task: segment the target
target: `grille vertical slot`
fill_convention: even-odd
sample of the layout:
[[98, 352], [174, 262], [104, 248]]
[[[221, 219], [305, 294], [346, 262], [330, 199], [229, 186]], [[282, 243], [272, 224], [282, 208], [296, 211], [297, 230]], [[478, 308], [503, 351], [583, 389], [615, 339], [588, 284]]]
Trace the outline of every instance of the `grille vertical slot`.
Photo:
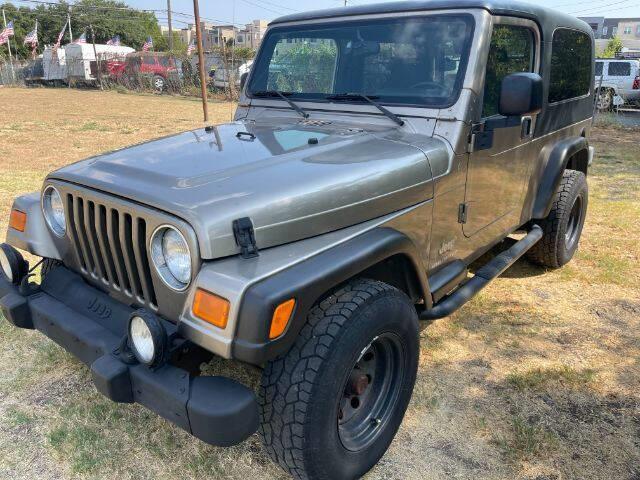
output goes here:
[[148, 254], [146, 245], [147, 227], [145, 219], [103, 204], [99, 201], [70, 192], [66, 198], [71, 240], [82, 274], [99, 281], [124, 294], [136, 302], [157, 309], [157, 300], [152, 280]]

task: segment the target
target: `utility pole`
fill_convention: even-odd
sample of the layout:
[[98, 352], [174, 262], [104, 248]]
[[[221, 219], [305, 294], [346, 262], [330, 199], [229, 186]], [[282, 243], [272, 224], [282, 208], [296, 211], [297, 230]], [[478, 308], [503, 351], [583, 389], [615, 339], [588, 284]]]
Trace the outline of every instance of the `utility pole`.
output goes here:
[[196, 34], [199, 63], [199, 72], [201, 87], [201, 91], [203, 108], [204, 122], [208, 122], [207, 92], [207, 87], [205, 75], [205, 69], [202, 37], [200, 20], [198, 0], [194, 0], [194, 14], [196, 26]]
[[89, 27], [91, 31], [92, 37], [93, 48], [95, 61], [96, 63], [96, 72], [98, 80], [100, 87], [101, 90], [103, 90], [101, 66], [100, 61], [97, 54], [95, 38], [95, 33], [92, 24], [90, 24]]
[[[7, 47], [8, 47], [10, 63], [12, 76], [13, 81], [15, 82], [15, 75], [13, 63], [12, 58], [12, 54], [10, 42], [10, 38], [8, 36], [7, 38]], [[5, 28], [7, 27], [7, 23], [6, 18], [5, 11], [6, 10], [2, 9], [3, 19]]]
[[169, 38], [168, 43], [170, 52], [173, 49], [172, 21], [171, 0], [167, 0], [167, 10], [168, 26]]

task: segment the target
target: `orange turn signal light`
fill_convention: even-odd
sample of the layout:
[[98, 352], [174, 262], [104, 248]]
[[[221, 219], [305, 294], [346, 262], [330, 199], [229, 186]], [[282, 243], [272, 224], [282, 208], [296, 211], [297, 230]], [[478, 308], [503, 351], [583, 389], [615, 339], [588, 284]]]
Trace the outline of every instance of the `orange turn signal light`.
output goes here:
[[26, 228], [27, 214], [21, 211], [13, 209], [10, 214], [9, 226], [17, 231], [24, 232], [25, 228]]
[[227, 324], [230, 307], [229, 301], [205, 290], [198, 288], [195, 293], [192, 309], [194, 315], [199, 318], [219, 328], [224, 329]]
[[280, 336], [284, 332], [288, 325], [292, 315], [295, 305], [295, 299], [290, 299], [278, 305], [274, 311], [272, 318], [269, 335], [269, 339], [274, 339]]

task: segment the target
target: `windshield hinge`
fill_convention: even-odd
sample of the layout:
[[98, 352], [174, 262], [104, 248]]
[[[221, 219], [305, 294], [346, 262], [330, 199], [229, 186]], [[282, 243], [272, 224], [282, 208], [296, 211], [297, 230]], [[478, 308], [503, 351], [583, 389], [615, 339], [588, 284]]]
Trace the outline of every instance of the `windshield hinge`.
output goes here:
[[256, 257], [259, 255], [258, 248], [256, 244], [254, 230], [252, 222], [249, 217], [243, 217], [233, 221], [233, 230], [236, 243], [241, 249], [241, 257], [246, 259]]
[[461, 203], [460, 205], [459, 203], [458, 216], [458, 223], [465, 224], [467, 220], [467, 217], [468, 207], [466, 203]]

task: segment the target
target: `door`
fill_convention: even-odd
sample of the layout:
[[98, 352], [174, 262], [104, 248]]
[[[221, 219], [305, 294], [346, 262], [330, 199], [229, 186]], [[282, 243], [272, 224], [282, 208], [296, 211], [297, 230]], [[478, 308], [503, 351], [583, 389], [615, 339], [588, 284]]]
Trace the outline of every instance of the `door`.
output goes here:
[[499, 17], [495, 19], [486, 65], [481, 118], [474, 128], [479, 131], [489, 118], [493, 124], [503, 118], [506, 124], [492, 130], [491, 142], [475, 146], [473, 152], [469, 154], [465, 198], [461, 219], [465, 236], [469, 237], [481, 231], [492, 237], [499, 234], [521, 215], [524, 182], [528, 169], [528, 164], [531, 160], [526, 153], [526, 145], [531, 141], [536, 119], [530, 116], [509, 120], [499, 115], [498, 108], [501, 82], [506, 75], [519, 72], [538, 72], [539, 36], [534, 23], [523, 20]]

